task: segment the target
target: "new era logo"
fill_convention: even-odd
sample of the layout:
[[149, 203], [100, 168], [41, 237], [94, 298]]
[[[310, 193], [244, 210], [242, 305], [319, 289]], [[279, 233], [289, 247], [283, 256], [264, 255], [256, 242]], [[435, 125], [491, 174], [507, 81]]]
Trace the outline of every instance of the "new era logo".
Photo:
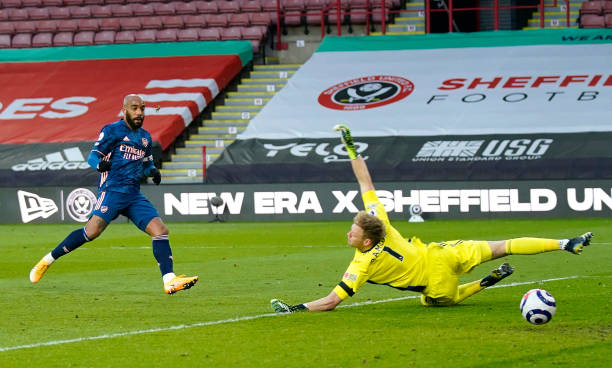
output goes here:
[[426, 142], [417, 154], [416, 157], [474, 157], [484, 142], [483, 140], [474, 140], [472, 141], [430, 141]]
[[59, 210], [58, 208], [53, 200], [41, 197], [36, 194], [20, 190], [17, 192], [21, 216], [23, 223], [27, 223], [38, 218], [47, 218]]

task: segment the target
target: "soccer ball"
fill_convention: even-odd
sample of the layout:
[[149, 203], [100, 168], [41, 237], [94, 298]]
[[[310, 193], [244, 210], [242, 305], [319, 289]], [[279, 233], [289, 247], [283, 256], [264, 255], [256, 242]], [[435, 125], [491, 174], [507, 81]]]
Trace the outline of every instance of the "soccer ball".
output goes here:
[[537, 325], [544, 324], [550, 321], [556, 312], [556, 303], [554, 298], [548, 291], [541, 289], [532, 289], [525, 293], [522, 298], [520, 305], [520, 309], [523, 317], [529, 322]]

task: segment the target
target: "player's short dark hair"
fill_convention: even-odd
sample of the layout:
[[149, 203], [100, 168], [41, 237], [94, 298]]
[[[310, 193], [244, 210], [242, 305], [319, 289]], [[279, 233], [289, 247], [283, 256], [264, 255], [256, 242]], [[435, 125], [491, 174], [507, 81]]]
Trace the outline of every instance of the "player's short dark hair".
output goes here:
[[360, 211], [354, 218], [354, 223], [363, 229], [364, 234], [364, 238], [371, 239], [374, 245], [382, 241], [386, 237], [385, 227], [384, 223], [377, 217], [364, 211]]

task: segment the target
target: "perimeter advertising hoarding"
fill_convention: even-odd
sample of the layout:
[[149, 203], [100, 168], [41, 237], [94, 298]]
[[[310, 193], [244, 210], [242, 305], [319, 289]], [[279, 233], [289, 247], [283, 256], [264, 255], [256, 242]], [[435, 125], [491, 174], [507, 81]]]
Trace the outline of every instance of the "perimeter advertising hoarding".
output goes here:
[[[409, 220], [409, 209], [410, 204], [418, 204], [422, 207], [424, 220], [445, 219], [491, 218], [612, 217], [612, 180], [586, 181], [557, 181], [435, 182], [408, 183], [404, 182], [387, 182], [377, 185], [379, 196], [391, 218]], [[205, 223], [214, 219], [218, 213], [226, 221], [252, 221], [349, 220], [363, 206], [356, 183], [319, 183], [311, 184], [227, 185], [223, 186], [205, 185], [189, 185], [143, 186], [142, 191], [158, 210], [163, 219], [168, 222], [199, 221]], [[0, 223], [45, 223], [86, 222], [96, 200], [95, 187], [24, 187], [20, 188], [0, 188]], [[209, 199], [215, 196], [222, 197], [224, 204], [219, 207], [210, 206]]]

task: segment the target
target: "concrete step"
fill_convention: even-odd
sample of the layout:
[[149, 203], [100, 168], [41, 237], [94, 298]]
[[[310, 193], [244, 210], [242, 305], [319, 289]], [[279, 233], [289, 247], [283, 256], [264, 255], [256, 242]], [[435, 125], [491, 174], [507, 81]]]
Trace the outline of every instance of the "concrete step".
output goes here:
[[260, 71], [252, 71], [250, 74], [250, 78], [258, 79], [263, 78], [281, 78], [285, 79], [289, 78], [295, 74], [295, 70], [262, 70]]
[[424, 32], [425, 30], [425, 25], [423, 24], [390, 24], [388, 28], [387, 29], [387, 33], [392, 32]]
[[301, 66], [301, 64], [267, 64], [265, 65], [254, 65], [253, 69], [255, 70], [253, 71], [294, 71], [298, 70]]
[[198, 127], [198, 134], [204, 134], [214, 136], [219, 136], [230, 135], [234, 136], [239, 133], [245, 130], [245, 126], [236, 127], [234, 126], [225, 126], [215, 127], [207, 126]]
[[263, 105], [222, 105], [216, 107], [216, 111], [219, 112], [258, 112], [262, 109]]
[[211, 116], [213, 120], [243, 120], [247, 121], [251, 119], [257, 115], [257, 112], [218, 112], [214, 111], [216, 112], [212, 112]]
[[288, 80], [288, 78], [242, 78], [240, 82], [240, 84], [247, 85], [259, 85], [280, 84], [286, 84]]
[[238, 93], [239, 92], [276, 92], [280, 90], [286, 84], [267, 84], [261, 85], [257, 84], [249, 85], [241, 84], [237, 86]]
[[[425, 32], [423, 31], [411, 31], [413, 32], [405, 31], [387, 31], [385, 35], [418, 35], [425, 34]], [[372, 32], [374, 33], [370, 33], [370, 35], [375, 36], [379, 36], [383, 34], [380, 32]]]
[[[200, 174], [199, 176], [174, 176], [162, 177], [161, 185], [168, 184], [199, 184], [203, 183], [203, 178]], [[150, 184], [153, 184], [151, 180], [149, 179], [146, 181]]]
[[[550, 26], [555, 27], [559, 26], [560, 27], [564, 27], [568, 24], [567, 23], [565, 18], [561, 19], [551, 19], [548, 18], [544, 19], [544, 26], [548, 28], [550, 28]], [[537, 27], [541, 24], [539, 19], [529, 19], [528, 22], [528, 26], [533, 27]], [[570, 26], [575, 25], [575, 20], [571, 19], [570, 18], [570, 23], [569, 21]]]
[[[569, 27], [563, 26], [553, 26], [547, 25], [545, 24], [543, 28], [548, 29], [561, 29], [574, 28], [578, 28], [578, 26], [577, 25], [573, 25]], [[538, 26], [530, 26], [526, 27], [523, 27], [523, 30], [531, 30], [542, 29]]]
[[409, 16], [407, 17], [400, 17], [396, 18], [394, 24], [425, 24], [425, 19], [422, 17]]
[[264, 98], [258, 97], [260, 98], [226, 98], [224, 102], [226, 107], [227, 106], [240, 106], [249, 105], [262, 106], [264, 105], [272, 99], [268, 97]]
[[[201, 168], [202, 158], [202, 154], [200, 153], [198, 154], [172, 154], [171, 157], [171, 161], [176, 163], [177, 162], [197, 162], [199, 163]], [[201, 146], [200, 144], [200, 148], [201, 150]]]
[[193, 168], [187, 169], [161, 169], [160, 171], [162, 175], [162, 177], [180, 177], [187, 176], [191, 177], [196, 176], [202, 176], [202, 169], [201, 167], [198, 169]]
[[245, 98], [250, 98], [254, 99], [259, 98], [263, 99], [266, 98], [271, 99], [274, 95], [277, 92], [273, 91], [243, 91], [239, 92], [229, 92], [226, 94], [227, 98], [233, 98], [231, 99], [238, 98], [242, 99]]
[[202, 163], [201, 161], [197, 162], [193, 161], [182, 161], [170, 162], [171, 161], [164, 163], [162, 168], [165, 169], [201, 169], [202, 167]]
[[[181, 155], [202, 155], [202, 148], [201, 146], [199, 147], [181, 147], [176, 149], [176, 154]], [[206, 151], [208, 155], [214, 155], [221, 154], [225, 147], [207, 147]]]
[[[204, 139], [195, 139], [193, 140], [189, 140], [185, 141], [185, 147], [201, 147], [203, 146], [219, 148], [226, 147], [235, 141], [235, 139], [222, 139], [218, 140]], [[189, 154], [184, 156], [190, 156]], [[201, 154], [200, 157], [201, 160]]]
[[247, 126], [250, 120], [236, 119], [216, 119], [214, 120], [204, 120], [203, 125], [205, 127], [222, 127], [226, 128], [234, 127], [238, 128]]

